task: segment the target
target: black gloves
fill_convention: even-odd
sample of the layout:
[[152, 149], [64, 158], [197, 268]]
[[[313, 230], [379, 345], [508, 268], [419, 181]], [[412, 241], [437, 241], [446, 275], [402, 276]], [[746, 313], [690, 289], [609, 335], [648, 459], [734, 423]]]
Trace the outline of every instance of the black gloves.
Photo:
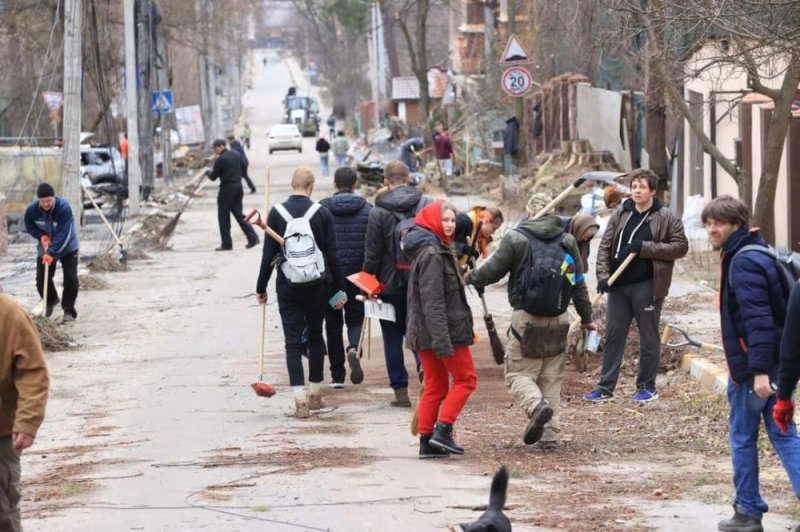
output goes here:
[[478, 259], [480, 257], [480, 253], [476, 248], [472, 247], [468, 247], [466, 250], [465, 254], [470, 258], [474, 259]]
[[597, 291], [599, 293], [608, 293], [610, 289], [609, 285], [608, 280], [609, 279], [606, 278], [598, 280]]
[[632, 242], [631, 242], [629, 247], [630, 253], [640, 254], [642, 249], [642, 241], [640, 240], [636, 240]]

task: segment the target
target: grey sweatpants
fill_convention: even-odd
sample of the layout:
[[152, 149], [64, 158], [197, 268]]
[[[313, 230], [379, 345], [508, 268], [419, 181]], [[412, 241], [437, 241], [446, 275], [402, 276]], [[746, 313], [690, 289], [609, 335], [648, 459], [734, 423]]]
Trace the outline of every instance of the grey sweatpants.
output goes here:
[[647, 387], [654, 387], [660, 360], [660, 345], [659, 324], [663, 299], [653, 300], [653, 280], [612, 288], [608, 295], [606, 334], [600, 379], [597, 388], [613, 393], [617, 383], [622, 362], [625, 346], [632, 319], [636, 319], [640, 335], [640, 348], [639, 369], [636, 381], [637, 390]]

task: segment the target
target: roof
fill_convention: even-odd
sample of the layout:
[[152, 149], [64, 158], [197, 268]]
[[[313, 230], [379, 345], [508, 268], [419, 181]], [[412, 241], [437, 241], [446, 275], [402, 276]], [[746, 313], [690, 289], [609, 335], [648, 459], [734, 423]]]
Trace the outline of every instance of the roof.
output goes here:
[[[418, 100], [420, 97], [420, 89], [418, 79], [412, 75], [408, 77], [398, 77], [392, 78], [392, 99], [396, 101], [403, 100]], [[429, 97], [438, 99], [444, 96], [447, 86], [447, 74], [438, 68], [432, 68], [428, 70], [428, 91]]]

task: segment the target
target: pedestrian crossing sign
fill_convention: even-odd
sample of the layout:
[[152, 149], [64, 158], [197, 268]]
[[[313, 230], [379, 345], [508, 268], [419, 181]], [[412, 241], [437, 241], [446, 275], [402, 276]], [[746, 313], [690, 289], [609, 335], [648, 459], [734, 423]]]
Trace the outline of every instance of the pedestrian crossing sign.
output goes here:
[[151, 97], [151, 111], [158, 113], [168, 113], [173, 111], [173, 94], [171, 90], [164, 90], [162, 91], [153, 91]]

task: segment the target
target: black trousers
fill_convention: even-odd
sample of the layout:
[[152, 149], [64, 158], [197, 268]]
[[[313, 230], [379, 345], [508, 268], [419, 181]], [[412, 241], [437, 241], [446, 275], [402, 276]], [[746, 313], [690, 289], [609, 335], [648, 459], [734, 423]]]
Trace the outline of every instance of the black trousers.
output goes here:
[[[78, 250], [60, 257], [59, 261], [54, 261], [49, 270], [48, 289], [48, 299], [47, 304], [51, 305], [58, 301], [59, 297], [54, 282], [54, 277], [58, 262], [61, 263], [63, 274], [63, 297], [61, 300], [61, 306], [65, 313], [70, 314], [77, 318], [75, 304], [79, 290], [78, 267]], [[41, 261], [41, 259], [37, 259], [37, 265], [36, 282], [39, 295], [43, 298], [44, 276], [44, 265]]]
[[256, 191], [256, 187], [249, 175], [244, 175], [243, 178], [247, 184], [251, 192], [255, 193]]
[[327, 303], [329, 287], [324, 281], [305, 287], [292, 286], [284, 279], [278, 278], [276, 285], [279, 311], [284, 332], [287, 367], [291, 386], [301, 386], [305, 384], [304, 371], [302, 359], [302, 331], [307, 330], [308, 340], [308, 348], [309, 382], [319, 383], [323, 381], [325, 350], [325, 345], [322, 332], [325, 307]]
[[364, 316], [364, 306], [363, 302], [356, 300], [356, 295], [360, 294], [360, 290], [351, 283], [347, 283], [345, 289], [348, 299], [342, 310], [337, 310], [325, 303], [325, 329], [331, 377], [334, 382], [343, 383], [346, 375], [345, 366], [345, 348], [342, 335], [345, 322], [347, 326], [348, 347], [357, 348], [361, 333]]
[[230, 218], [232, 214], [247, 238], [248, 242], [254, 242], [258, 241], [258, 237], [251, 225], [246, 222], [242, 209], [243, 191], [241, 185], [237, 186], [224, 186], [220, 187], [217, 200], [218, 206], [218, 219], [222, 248], [232, 248], [232, 241], [230, 231], [231, 227]]

